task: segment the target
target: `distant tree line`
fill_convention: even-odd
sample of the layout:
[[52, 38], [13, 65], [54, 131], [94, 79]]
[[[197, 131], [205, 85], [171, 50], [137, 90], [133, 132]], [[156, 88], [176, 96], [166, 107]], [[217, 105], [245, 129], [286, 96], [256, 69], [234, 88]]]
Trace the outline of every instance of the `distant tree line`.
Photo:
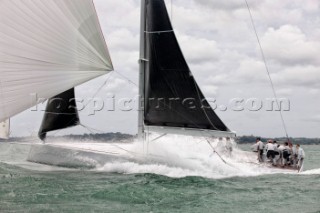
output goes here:
[[[314, 145], [320, 145], [320, 138], [306, 138], [303, 137], [299, 138], [289, 138], [290, 141], [294, 144]], [[255, 139], [259, 136], [255, 136], [251, 135], [252, 136], [241, 136], [237, 137], [236, 142], [239, 144], [253, 143], [257, 140]], [[288, 141], [288, 139], [284, 137], [276, 138], [272, 138], [260, 137], [263, 142], [265, 142], [270, 139], [275, 140], [280, 142], [284, 142]]]
[[121, 133], [117, 132], [118, 133], [111, 133], [93, 134], [76, 135], [58, 136], [52, 137], [51, 140], [68, 139], [68, 140], [81, 141], [85, 141], [112, 142], [131, 141], [135, 138], [134, 137], [133, 135]]
[[[116, 142], [129, 142], [134, 140], [135, 136], [129, 134], [117, 133], [104, 133], [102, 134], [93, 134], [75, 135], [55, 136], [48, 136], [46, 140], [55, 142], [56, 141], [66, 140], [68, 141], [87, 142], [93, 141], [96, 142], [109, 142], [107, 143]], [[31, 142], [35, 141], [35, 138], [29, 137], [12, 137], [7, 140], [0, 139], [0, 142]]]
[[[110, 143], [115, 142], [129, 142], [134, 140], [137, 136], [135, 135], [126, 134], [122, 133], [106, 133], [102, 134], [91, 134], [77, 135], [55, 136], [48, 136], [48, 141], [57, 141], [64, 140], [82, 142], [91, 142], [89, 141], [102, 142], [100, 143], [106, 142]], [[300, 143], [299, 144], [311, 145], [313, 144], [320, 145], [320, 138], [290, 138], [290, 141], [294, 144]], [[236, 138], [236, 142], [239, 144], [255, 143], [257, 136], [256, 136], [250, 135], [252, 136], [240, 136]], [[0, 142], [5, 142], [3, 141], [12, 142], [25, 142], [34, 141], [34, 139], [30, 139], [30, 137], [13, 137], [8, 140], [1, 140], [0, 138]], [[261, 141], [265, 142], [269, 139], [275, 140], [280, 142], [284, 142], [288, 139], [284, 137], [278, 138], [271, 138], [261, 137]]]

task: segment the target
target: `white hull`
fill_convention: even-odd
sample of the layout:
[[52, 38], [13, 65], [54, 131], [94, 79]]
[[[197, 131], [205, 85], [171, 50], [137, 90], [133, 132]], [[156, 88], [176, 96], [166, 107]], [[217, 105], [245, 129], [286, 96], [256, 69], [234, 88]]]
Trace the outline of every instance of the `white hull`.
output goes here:
[[[227, 163], [225, 163], [215, 154], [213, 154], [208, 144], [197, 141], [190, 142], [187, 138], [179, 141], [175, 138], [171, 138], [165, 143], [152, 143], [143, 147], [142, 143], [137, 142], [131, 143], [96, 143], [70, 142], [46, 144], [40, 144], [0, 143], [0, 161], [6, 163], [12, 164], [36, 170], [54, 170], [77, 169], [87, 169], [97, 171], [123, 173], [152, 173], [175, 177], [194, 176], [201, 176], [211, 178], [224, 178], [238, 176], [253, 176], [276, 173], [298, 173], [296, 171], [273, 168], [267, 165], [260, 165], [256, 163], [256, 154], [235, 149], [230, 157], [218, 149], [221, 155]], [[175, 146], [170, 146], [170, 144], [175, 144]]]

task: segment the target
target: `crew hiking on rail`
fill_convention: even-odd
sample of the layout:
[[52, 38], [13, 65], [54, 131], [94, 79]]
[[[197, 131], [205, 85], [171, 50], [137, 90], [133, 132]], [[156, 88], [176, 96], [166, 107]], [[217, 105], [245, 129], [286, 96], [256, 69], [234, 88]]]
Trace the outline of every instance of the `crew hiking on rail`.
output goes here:
[[257, 138], [255, 144], [251, 147], [253, 152], [257, 152], [257, 157], [259, 162], [268, 162], [272, 164], [273, 166], [285, 168], [294, 168], [300, 170], [303, 164], [304, 158], [305, 158], [305, 154], [304, 150], [300, 147], [300, 144], [296, 144], [295, 148], [291, 143], [285, 142], [281, 144], [278, 144], [276, 140], [268, 140], [266, 144], [264, 144], [261, 140], [261, 138]]

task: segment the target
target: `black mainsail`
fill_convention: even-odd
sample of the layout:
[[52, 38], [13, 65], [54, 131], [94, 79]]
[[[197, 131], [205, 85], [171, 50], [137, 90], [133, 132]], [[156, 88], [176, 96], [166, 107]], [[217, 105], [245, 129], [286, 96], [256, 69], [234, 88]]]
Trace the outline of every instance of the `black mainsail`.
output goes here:
[[75, 126], [81, 123], [80, 122], [79, 116], [76, 104], [75, 97], [75, 92], [73, 88], [54, 97], [49, 99], [46, 108], [44, 117], [38, 135], [41, 140], [45, 139], [48, 132]]
[[145, 26], [141, 27], [145, 29], [145, 35], [143, 67], [144, 76], [143, 80], [144, 84], [144, 116], [143, 120], [146, 127], [166, 127], [168, 131], [171, 127], [175, 128], [211, 130], [224, 133], [232, 133], [216, 114], [207, 101], [196, 82], [191, 72], [180, 48], [171, 24], [164, 0], [146, 0], [145, 5]]

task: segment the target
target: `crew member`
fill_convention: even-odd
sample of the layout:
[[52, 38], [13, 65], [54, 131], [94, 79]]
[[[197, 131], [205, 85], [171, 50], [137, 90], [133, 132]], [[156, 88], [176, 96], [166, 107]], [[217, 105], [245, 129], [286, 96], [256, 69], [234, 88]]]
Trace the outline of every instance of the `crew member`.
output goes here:
[[303, 165], [304, 157], [305, 159], [305, 154], [304, 150], [300, 147], [300, 144], [297, 144], [296, 146], [296, 150], [298, 162], [297, 165], [297, 169], [300, 170], [302, 165]]
[[258, 157], [259, 162], [263, 162], [263, 160], [264, 162], [263, 157], [264, 143], [260, 140], [262, 139], [258, 137], [256, 140], [257, 145]]
[[267, 158], [271, 160], [274, 165], [274, 161], [273, 163], [275, 155], [274, 151], [274, 147], [273, 142], [272, 140], [268, 140], [268, 142], [266, 146], [267, 156]]
[[291, 154], [289, 144], [290, 143], [286, 142], [284, 144], [284, 148], [282, 152], [282, 154], [284, 161], [284, 165], [286, 165], [290, 164], [290, 156]]
[[281, 156], [280, 155], [279, 145], [280, 146], [277, 142], [276, 140], [273, 141], [274, 149], [274, 156], [275, 154], [274, 161], [274, 165], [277, 165], [279, 160], [280, 160]]

